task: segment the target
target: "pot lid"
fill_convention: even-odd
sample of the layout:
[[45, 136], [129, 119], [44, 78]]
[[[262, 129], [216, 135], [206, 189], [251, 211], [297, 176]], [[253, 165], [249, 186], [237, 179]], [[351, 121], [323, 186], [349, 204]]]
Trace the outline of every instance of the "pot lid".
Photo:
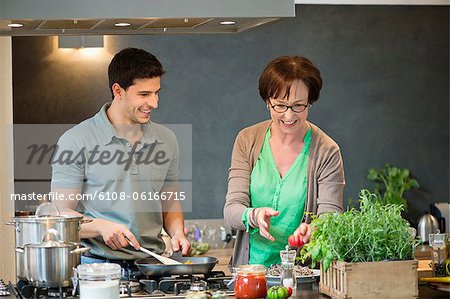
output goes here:
[[34, 216], [23, 216], [13, 217], [12, 220], [14, 222], [21, 223], [26, 222], [30, 222], [34, 223], [38, 222], [47, 221], [66, 222], [73, 221], [80, 221], [83, 219], [83, 215], [77, 216], [79, 215], [70, 215], [50, 216], [45, 216], [37, 217], [33, 215]]
[[72, 248], [77, 246], [77, 244], [76, 243], [61, 241], [60, 235], [59, 234], [55, 229], [51, 228], [46, 233], [43, 238], [42, 242], [38, 243], [33, 243], [25, 245], [26, 246], [30, 248]]
[[36, 210], [35, 216], [38, 217], [57, 217], [61, 216], [61, 214], [57, 206], [50, 202], [46, 202], [39, 205]]

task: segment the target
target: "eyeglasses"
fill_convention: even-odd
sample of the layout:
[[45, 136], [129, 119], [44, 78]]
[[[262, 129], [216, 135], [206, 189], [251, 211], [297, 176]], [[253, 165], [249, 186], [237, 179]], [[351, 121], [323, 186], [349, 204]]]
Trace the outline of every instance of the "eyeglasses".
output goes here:
[[273, 105], [269, 102], [270, 103], [270, 107], [276, 112], [280, 113], [284, 113], [285, 112], [290, 108], [293, 112], [298, 113], [305, 111], [308, 108], [312, 106], [309, 104], [297, 104], [292, 106], [284, 105]]

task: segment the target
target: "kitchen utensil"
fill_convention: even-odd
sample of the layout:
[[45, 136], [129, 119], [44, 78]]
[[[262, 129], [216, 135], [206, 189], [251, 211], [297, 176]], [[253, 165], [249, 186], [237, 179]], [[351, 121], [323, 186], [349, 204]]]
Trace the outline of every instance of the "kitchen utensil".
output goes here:
[[176, 265], [165, 265], [160, 263], [157, 259], [153, 258], [139, 259], [135, 261], [135, 264], [138, 268], [141, 273], [145, 275], [159, 277], [174, 275], [202, 274], [209, 274], [217, 263], [218, 259], [215, 257], [173, 257], [173, 259], [181, 263]]
[[438, 232], [439, 226], [438, 220], [434, 216], [427, 212], [419, 219], [418, 227], [417, 232], [420, 237], [421, 241], [425, 243], [429, 241], [429, 234], [434, 234]]
[[182, 264], [182, 263], [167, 257], [162, 256], [155, 253], [142, 247], [140, 247], [140, 251], [141, 251], [150, 255], [157, 259], [161, 262], [166, 265], [177, 265]]
[[87, 247], [79, 248], [79, 243], [67, 242], [61, 241], [59, 234], [55, 229], [49, 229], [40, 243], [36, 243], [26, 244], [22, 247], [16, 247], [16, 251], [19, 255], [24, 257], [24, 270], [25, 278], [33, 285], [41, 287], [65, 287], [70, 286], [73, 272], [73, 268], [80, 264], [81, 256], [82, 252], [89, 250]]
[[[166, 265], [174, 265], [181, 264], [181, 263], [177, 261], [170, 258], [165, 257], [157, 254], [149, 250], [142, 247], [141, 246], [139, 250], [145, 253], [146, 253], [160, 261], [162, 263]], [[132, 242], [127, 238], [126, 238], [131, 246], [133, 246]]]
[[[69, 242], [80, 243], [80, 234], [79, 232], [82, 224], [93, 221], [89, 219], [83, 219], [82, 215], [59, 215], [55, 216], [35, 216], [13, 217], [11, 221], [2, 224], [14, 226], [16, 231], [15, 236], [15, 247], [22, 247], [26, 244], [41, 242], [42, 238], [47, 231], [52, 228], [58, 231], [61, 241]], [[16, 273], [18, 278], [24, 280], [26, 279], [25, 271], [26, 269], [24, 261], [24, 255], [17, 253], [16, 256]]]

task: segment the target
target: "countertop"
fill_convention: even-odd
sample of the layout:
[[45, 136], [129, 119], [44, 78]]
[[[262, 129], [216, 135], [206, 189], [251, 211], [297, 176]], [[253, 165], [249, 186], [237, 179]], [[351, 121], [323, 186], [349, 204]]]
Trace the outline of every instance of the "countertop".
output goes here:
[[[210, 249], [204, 256], [212, 256], [218, 258], [218, 263], [213, 270], [217, 271], [224, 271], [226, 275], [231, 275], [230, 271], [228, 267], [229, 261], [232, 254], [232, 248], [225, 249]], [[306, 283], [298, 284], [296, 296], [290, 298], [296, 299], [320, 298], [331, 298], [326, 295], [319, 293], [318, 281], [314, 283]], [[426, 285], [419, 285], [419, 298], [449, 298], [449, 293], [431, 289], [431, 288]], [[430, 276], [429, 273], [430, 270], [428, 265], [429, 261], [425, 260], [425, 258], [429, 258], [429, 253], [428, 248], [422, 248], [423, 252], [423, 256], [416, 256], [417, 259], [423, 258], [424, 260], [419, 261], [419, 277]], [[11, 296], [6, 296], [5, 299], [15, 299], [15, 297]], [[424, 272], [421, 276], [420, 269]], [[229, 298], [236, 298], [234, 297], [226, 297]]]
[[232, 257], [233, 248], [227, 248], [225, 249], [211, 249], [207, 251], [204, 255], [218, 258], [218, 264], [214, 267], [214, 271], [222, 271], [226, 274], [224, 275], [230, 276], [231, 272], [228, 266], [230, 261], [231, 255]]
[[[290, 298], [294, 299], [314, 299], [331, 298], [326, 295], [319, 293], [318, 281], [314, 283], [308, 283], [298, 284], [296, 295]], [[419, 288], [419, 298], [449, 298], [449, 293], [440, 291], [434, 290], [429, 287], [425, 285], [421, 285]], [[11, 295], [7, 296], [1, 298], [8, 299], [17, 299]], [[156, 299], [153, 297], [141, 297], [138, 299]], [[226, 297], [230, 299], [236, 298], [233, 296]], [[180, 295], [177, 299], [183, 298]], [[170, 299], [170, 296], [165, 297]], [[122, 298], [128, 298], [127, 296]]]

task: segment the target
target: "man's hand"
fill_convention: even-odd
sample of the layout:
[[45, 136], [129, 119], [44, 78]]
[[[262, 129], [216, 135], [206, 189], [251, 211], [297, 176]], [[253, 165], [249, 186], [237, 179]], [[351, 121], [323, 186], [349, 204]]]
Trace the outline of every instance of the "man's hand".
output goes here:
[[111, 249], [116, 250], [120, 248], [126, 247], [130, 245], [128, 241], [129, 239], [136, 250], [139, 250], [140, 245], [133, 234], [125, 225], [102, 219], [95, 219], [90, 223], [84, 225], [91, 225], [97, 227], [97, 229], [104, 241]]
[[270, 208], [257, 208], [256, 211], [255, 221], [257, 225], [259, 228], [260, 235], [264, 237], [273, 242], [275, 240], [273, 236], [270, 233], [270, 221], [271, 217], [278, 216], [280, 212], [274, 210]]
[[295, 236], [300, 236], [302, 239], [304, 244], [308, 243], [310, 239], [311, 233], [311, 228], [309, 224], [305, 223], [301, 223], [299, 227], [297, 228], [293, 234]]
[[171, 239], [172, 250], [174, 251], [178, 251], [180, 250], [182, 251], [182, 255], [185, 256], [190, 254], [191, 248], [190, 242], [188, 241], [184, 234], [180, 233], [181, 234], [175, 234]]

